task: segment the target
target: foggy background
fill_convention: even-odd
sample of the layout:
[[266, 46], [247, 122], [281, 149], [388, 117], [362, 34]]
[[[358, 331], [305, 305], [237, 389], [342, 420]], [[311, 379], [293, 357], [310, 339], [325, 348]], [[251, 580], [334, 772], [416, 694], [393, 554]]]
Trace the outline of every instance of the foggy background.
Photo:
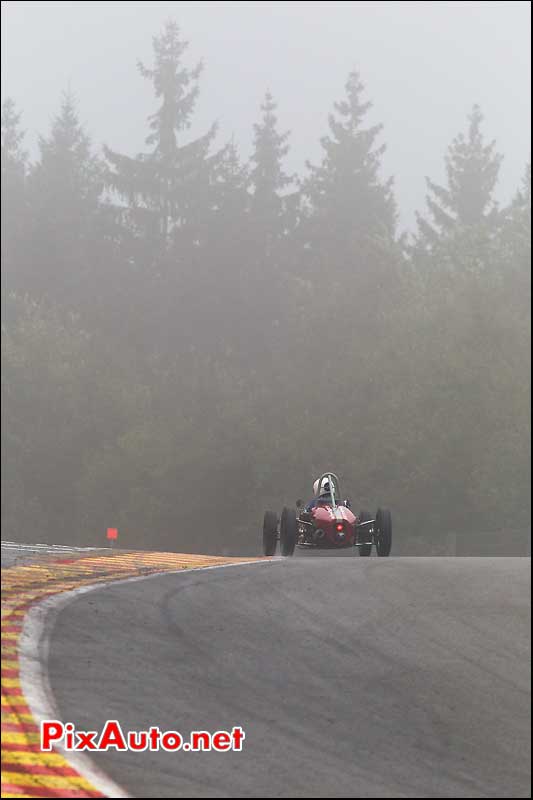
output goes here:
[[393, 554], [526, 554], [530, 547], [530, 301], [531, 296], [530, 3], [53, 3], [2, 2], [2, 526], [4, 539], [102, 545], [107, 527], [118, 527], [121, 547], [255, 555], [260, 547], [262, 513], [309, 496], [316, 476], [331, 468], [357, 510], [390, 507], [394, 522]]
[[135, 73], [136, 59], [150, 60], [152, 35], [168, 17], [176, 18], [190, 44], [190, 59], [202, 59], [206, 66], [191, 133], [200, 133], [214, 120], [220, 121], [219, 141], [234, 135], [244, 156], [251, 154], [251, 130], [264, 92], [269, 89], [277, 100], [283, 128], [291, 131], [291, 149], [287, 161], [288, 170], [301, 171], [305, 160], [319, 157], [319, 137], [326, 132], [328, 108], [353, 67], [361, 71], [374, 104], [369, 120], [384, 123], [389, 146], [382, 162], [385, 175], [394, 175], [402, 226], [414, 228], [414, 211], [422, 206], [425, 193], [424, 175], [443, 180], [442, 154], [474, 102], [479, 103], [505, 157], [496, 194], [503, 203], [510, 200], [530, 154], [531, 7], [529, 2], [341, 2], [247, 2], [97, 1], [17, 2], [2, 2], [2, 91], [16, 98], [23, 109], [28, 146], [33, 152], [38, 134], [47, 128], [62, 91], [69, 86], [79, 100], [82, 119], [96, 144], [105, 143], [124, 153], [142, 151], [146, 113], [153, 103], [149, 87]]

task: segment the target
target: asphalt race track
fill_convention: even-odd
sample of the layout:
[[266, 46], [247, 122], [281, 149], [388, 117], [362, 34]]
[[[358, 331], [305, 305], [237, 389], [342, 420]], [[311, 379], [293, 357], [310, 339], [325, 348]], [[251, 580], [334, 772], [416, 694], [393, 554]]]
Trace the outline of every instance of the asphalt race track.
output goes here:
[[93, 760], [133, 797], [530, 797], [530, 559], [372, 558], [296, 558], [272, 563], [163, 576], [106, 588], [79, 597], [60, 612], [50, 640], [49, 675], [62, 720], [74, 722], [79, 729], [100, 729], [107, 718], [117, 718], [125, 730], [154, 726], [187, 734], [192, 729], [219, 730], [241, 725], [247, 734], [242, 753], [98, 753]]

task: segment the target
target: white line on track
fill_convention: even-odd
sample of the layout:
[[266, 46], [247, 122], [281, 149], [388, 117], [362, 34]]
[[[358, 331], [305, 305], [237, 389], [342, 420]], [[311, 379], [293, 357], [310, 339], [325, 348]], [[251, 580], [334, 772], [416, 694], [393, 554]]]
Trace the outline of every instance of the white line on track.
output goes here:
[[[21, 688], [35, 721], [39, 726], [43, 720], [60, 720], [50, 684], [47, 667], [50, 637], [60, 610], [81, 595], [100, 589], [105, 589], [115, 585], [142, 581], [166, 575], [188, 574], [192, 571], [203, 571], [220, 569], [238, 566], [269, 565], [282, 562], [281, 557], [267, 561], [248, 561], [202, 567], [195, 567], [155, 573], [149, 575], [137, 576], [84, 586], [50, 597], [30, 608], [24, 619], [23, 626], [19, 642], [19, 663]], [[54, 745], [57, 751], [96, 789], [108, 798], [127, 798], [131, 796], [96, 766], [88, 756], [83, 753], [67, 752], [61, 745]]]
[[35, 552], [45, 551], [46, 552], [69, 552], [73, 551], [78, 552], [107, 550], [111, 550], [114, 548], [100, 547], [76, 547], [65, 545], [53, 545], [42, 543], [30, 544], [8, 541], [1, 541], [1, 548], [8, 550], [19, 550]]

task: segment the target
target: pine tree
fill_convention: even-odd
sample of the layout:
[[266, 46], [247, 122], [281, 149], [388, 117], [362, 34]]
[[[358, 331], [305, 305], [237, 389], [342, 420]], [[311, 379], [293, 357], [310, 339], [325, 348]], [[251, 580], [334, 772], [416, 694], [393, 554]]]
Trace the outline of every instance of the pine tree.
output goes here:
[[254, 125], [254, 150], [251, 157], [252, 167], [250, 175], [252, 191], [251, 222], [259, 238], [272, 241], [281, 236], [286, 228], [285, 209], [283, 192], [294, 182], [294, 177], [287, 174], [283, 168], [283, 160], [289, 152], [288, 138], [289, 132], [279, 133], [277, 128], [278, 122], [276, 112], [277, 106], [269, 90], [261, 106], [262, 120]]
[[[320, 139], [324, 156], [318, 166], [307, 163], [308, 173], [302, 185], [303, 209], [297, 232], [300, 242], [297, 273], [304, 282], [294, 301], [303, 322], [300, 337], [315, 342], [308, 358], [318, 358], [332, 369], [331, 375], [324, 371], [324, 382], [337, 380], [334, 353], [342, 353], [354, 374], [367, 368], [360, 363], [362, 353], [375, 346], [378, 337], [384, 337], [386, 327], [380, 320], [388, 315], [387, 304], [393, 304], [397, 279], [396, 207], [392, 189], [392, 179], [381, 179], [381, 168], [385, 145], [378, 142], [382, 129], [381, 123], [366, 127], [365, 120], [373, 104], [364, 99], [364, 86], [357, 71], [352, 71], [346, 81], [344, 98], [335, 104], [329, 116], [329, 133]], [[332, 323], [333, 315], [345, 318], [342, 327]], [[306, 334], [307, 320], [313, 320], [311, 331]]]
[[421, 245], [431, 246], [446, 237], [461, 230], [493, 226], [497, 223], [498, 211], [493, 195], [498, 178], [502, 156], [495, 151], [495, 142], [485, 143], [481, 129], [483, 117], [479, 106], [475, 105], [469, 117], [469, 126], [467, 134], [460, 133], [453, 141], [446, 156], [447, 186], [441, 186], [426, 178], [429, 193], [426, 199], [429, 213], [429, 220], [417, 215], [419, 230], [419, 241]]
[[392, 190], [392, 180], [382, 181], [380, 171], [385, 145], [375, 145], [382, 128], [380, 124], [365, 128], [364, 120], [373, 103], [363, 100], [364, 87], [357, 72], [350, 73], [345, 87], [346, 97], [334, 105], [334, 112], [329, 115], [330, 134], [321, 139], [324, 156], [318, 167], [308, 163], [309, 175], [302, 186], [309, 206], [308, 244], [313, 249], [321, 249], [328, 261], [339, 260], [346, 262], [337, 266], [350, 270], [357, 268], [357, 249], [368, 250], [368, 243], [381, 241], [389, 243], [395, 236], [396, 213]]
[[521, 425], [525, 419], [526, 380], [523, 373], [527, 340], [523, 296], [526, 287], [517, 280], [512, 252], [517, 241], [509, 223], [512, 213], [501, 213], [493, 198], [501, 160], [493, 141], [486, 145], [481, 130], [482, 114], [476, 105], [469, 118], [469, 131], [454, 138], [446, 157], [447, 184], [444, 188], [429, 180], [428, 219], [418, 216], [419, 232], [412, 255], [415, 268], [413, 322], [413, 384], [419, 394], [420, 426], [427, 424], [426, 438], [433, 443], [427, 454], [428, 463], [422, 470], [427, 476], [438, 476], [442, 502], [436, 526], [465, 528], [470, 517], [474, 528], [504, 523], [506, 516], [513, 516], [518, 495], [524, 497], [522, 478], [525, 459]]
[[209, 206], [213, 170], [221, 154], [208, 156], [216, 131], [215, 124], [202, 137], [187, 143], [180, 143], [177, 136], [188, 129], [199, 93], [198, 81], [202, 70], [201, 62], [191, 69], [182, 64], [189, 43], [182, 39], [178, 25], [173, 21], [168, 21], [160, 35], [153, 38], [154, 68], [148, 68], [139, 62], [138, 67], [141, 76], [152, 83], [155, 95], [162, 103], [157, 111], [149, 117], [150, 134], [146, 137], [146, 144], [151, 147], [150, 152], [129, 157], [105, 148], [105, 153], [110, 166], [107, 182], [129, 206], [130, 221], [141, 236], [148, 237], [162, 252], [173, 245], [198, 244], [206, 233], [206, 210]]
[[1, 125], [1, 172], [3, 180], [8, 181], [14, 178], [19, 180], [25, 176], [27, 161], [27, 154], [22, 145], [25, 134], [20, 128], [21, 113], [17, 112], [14, 99], [7, 97], [2, 106]]
[[512, 235], [519, 249], [523, 249], [524, 253], [531, 252], [531, 163], [529, 163], [526, 168], [521, 187], [517, 192], [510, 207], [506, 212], [506, 216], [510, 227], [508, 232]]
[[527, 329], [530, 324], [531, 302], [531, 165], [527, 164], [521, 187], [516, 193], [511, 204], [503, 213], [504, 218], [498, 243], [498, 251], [500, 258], [500, 274], [504, 283], [507, 294], [506, 303], [510, 311], [522, 319]]
[[[248, 307], [250, 256], [252, 251], [250, 240], [250, 195], [248, 190], [250, 179], [247, 167], [241, 163], [235, 142], [233, 138], [222, 151], [220, 160], [215, 169], [215, 177], [212, 190], [213, 210], [202, 257], [196, 265], [195, 280], [190, 282], [190, 304], [196, 311], [196, 317], [201, 311], [201, 318], [210, 320], [208, 325], [195, 325], [193, 316], [187, 326], [189, 333], [194, 332], [195, 347], [201, 347], [216, 357], [233, 355], [238, 351]], [[187, 320], [188, 311], [183, 308], [182, 317]]]
[[48, 208], [52, 217], [59, 211], [71, 213], [73, 221], [79, 220], [81, 213], [96, 207], [102, 190], [102, 177], [101, 164], [93, 152], [90, 139], [79, 119], [75, 98], [70, 91], [64, 93], [59, 114], [55, 117], [49, 137], [39, 137], [40, 158], [32, 171], [32, 190], [37, 193], [33, 206], [38, 209], [39, 203]]
[[20, 289], [18, 278], [23, 256], [27, 211], [26, 183], [28, 162], [26, 152], [23, 148], [24, 133], [20, 128], [21, 114], [17, 112], [15, 104], [11, 98], [7, 98], [2, 106], [1, 125], [1, 256], [3, 277], [2, 284], [2, 307], [5, 311], [5, 297], [8, 292]]
[[120, 201], [117, 211], [122, 217], [121, 240], [127, 244], [127, 266], [130, 277], [130, 293], [129, 308], [133, 316], [137, 346], [173, 359], [179, 348], [194, 347], [199, 328], [206, 329], [203, 314], [207, 311], [204, 296], [210, 280], [211, 261], [207, 252], [220, 196], [219, 180], [223, 151], [211, 153], [217, 125], [198, 138], [186, 142], [185, 135], [190, 126], [199, 92], [199, 80], [202, 70], [201, 62], [190, 69], [184, 61], [188, 45], [175, 22], [168, 20], [160, 34], [153, 37], [153, 65], [149, 68], [138, 62], [140, 75], [151, 83], [159, 107], [148, 119], [150, 131], [145, 141], [149, 151], [131, 157], [103, 148], [108, 162], [107, 181], [114, 197]]
[[244, 229], [248, 227], [247, 220], [250, 209], [250, 195], [248, 190], [250, 183], [250, 176], [248, 168], [241, 163], [235, 140], [232, 138], [221, 153], [221, 158], [216, 170], [216, 197], [215, 206], [217, 225], [227, 232], [228, 238], [233, 238], [237, 228]]
[[54, 118], [49, 136], [39, 138], [40, 158], [31, 170], [29, 180], [31, 223], [29, 234], [30, 256], [26, 278], [26, 290], [36, 298], [45, 297], [68, 310], [78, 310], [86, 304], [87, 294], [98, 280], [94, 274], [103, 260], [100, 229], [100, 198], [103, 189], [101, 160], [93, 153], [90, 139], [79, 119], [75, 99], [69, 91], [63, 97], [59, 113]]
[[292, 256], [293, 236], [296, 224], [299, 194], [295, 186], [296, 178], [286, 171], [284, 162], [289, 152], [289, 131], [279, 131], [277, 105], [270, 91], [267, 91], [260, 106], [260, 119], [253, 125], [253, 149], [250, 161], [250, 182], [251, 198], [249, 215], [246, 292], [247, 326], [249, 332], [246, 343], [248, 363], [254, 368], [257, 363], [267, 364], [275, 370], [276, 354], [284, 347], [282, 343], [290, 333], [285, 324], [290, 320], [290, 297], [287, 288], [287, 275]]

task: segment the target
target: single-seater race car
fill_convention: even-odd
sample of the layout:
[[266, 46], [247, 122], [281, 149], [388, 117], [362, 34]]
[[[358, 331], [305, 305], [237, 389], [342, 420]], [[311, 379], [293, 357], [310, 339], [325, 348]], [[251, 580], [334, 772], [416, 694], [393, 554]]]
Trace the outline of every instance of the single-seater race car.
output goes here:
[[302, 510], [302, 502], [297, 500], [296, 509], [284, 507], [279, 517], [276, 512], [266, 511], [264, 516], [263, 531], [263, 551], [266, 556], [275, 556], [278, 540], [280, 544], [280, 551], [282, 556], [293, 556], [296, 547], [305, 548], [339, 549], [356, 548], [361, 556], [370, 556], [374, 545], [378, 556], [389, 556], [392, 542], [392, 526], [390, 510], [379, 508], [374, 517], [366, 511], [360, 511], [357, 516], [351, 510], [349, 500], [340, 501], [341, 496], [338, 477], [332, 473], [324, 473], [317, 482], [319, 487], [329, 484], [327, 496], [317, 496], [310, 511]]

